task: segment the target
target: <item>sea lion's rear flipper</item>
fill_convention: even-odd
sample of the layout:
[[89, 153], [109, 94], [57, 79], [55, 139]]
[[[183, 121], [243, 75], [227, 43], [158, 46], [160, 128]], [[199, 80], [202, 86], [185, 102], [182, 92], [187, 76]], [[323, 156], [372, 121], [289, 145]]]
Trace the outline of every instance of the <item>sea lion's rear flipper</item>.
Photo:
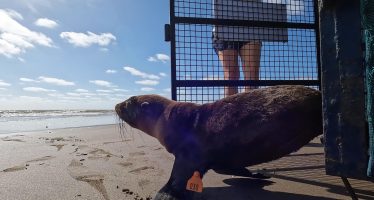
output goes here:
[[267, 179], [272, 178], [261, 173], [253, 173], [249, 170], [248, 169], [243, 167], [244, 168], [226, 169], [214, 169], [215, 172], [219, 174], [228, 175], [239, 176], [251, 178], [263, 179]]
[[188, 181], [194, 173], [196, 171], [200, 172], [201, 176], [202, 176], [206, 173], [206, 169], [202, 165], [195, 162], [193, 162], [181, 156], [180, 157], [176, 157], [170, 178], [166, 185], [156, 194], [155, 200], [181, 200], [200, 199], [202, 194], [186, 190], [187, 183]]

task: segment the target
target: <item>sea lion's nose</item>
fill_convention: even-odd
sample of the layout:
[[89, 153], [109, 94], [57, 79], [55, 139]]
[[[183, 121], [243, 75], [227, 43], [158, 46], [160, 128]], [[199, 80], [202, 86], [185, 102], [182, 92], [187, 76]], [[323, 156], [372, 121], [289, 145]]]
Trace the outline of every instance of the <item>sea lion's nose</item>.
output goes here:
[[115, 106], [115, 110], [118, 116], [122, 117], [123, 114], [125, 114], [125, 111], [127, 107], [128, 103], [127, 99], [126, 101], [119, 103]]
[[121, 116], [121, 107], [122, 103], [120, 103], [115, 106], [115, 110], [118, 116]]

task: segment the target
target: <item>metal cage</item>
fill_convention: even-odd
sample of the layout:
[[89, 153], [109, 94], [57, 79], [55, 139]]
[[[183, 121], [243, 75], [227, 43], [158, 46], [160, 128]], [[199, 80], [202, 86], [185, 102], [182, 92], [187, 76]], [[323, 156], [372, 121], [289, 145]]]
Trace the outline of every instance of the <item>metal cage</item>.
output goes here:
[[[320, 88], [320, 75], [318, 23], [318, 9], [316, 0], [296, 0], [292, 1], [278, 0], [249, 1], [242, 0], [170, 0], [170, 25], [166, 25], [166, 40], [171, 42], [171, 56], [172, 100], [205, 103], [215, 101], [225, 96], [225, 87], [237, 87], [238, 92], [244, 91], [246, 87], [251, 88], [285, 84], [294, 85], [303, 85]], [[238, 62], [237, 64], [225, 65], [220, 53], [225, 50], [220, 49], [222, 41], [239, 55], [228, 61]], [[260, 55], [256, 59], [258, 64], [252, 64], [248, 56], [254, 56], [244, 53], [253, 51], [248, 43], [260, 49]], [[236, 70], [235, 77], [226, 76], [225, 71]], [[248, 50], [243, 51], [244, 45]]]

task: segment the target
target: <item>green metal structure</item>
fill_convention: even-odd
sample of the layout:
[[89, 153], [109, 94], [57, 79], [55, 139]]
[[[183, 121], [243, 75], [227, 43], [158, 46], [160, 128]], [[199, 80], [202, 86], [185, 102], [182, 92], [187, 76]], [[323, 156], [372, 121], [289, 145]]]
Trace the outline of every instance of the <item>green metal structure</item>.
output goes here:
[[374, 87], [374, 1], [370, 0], [361, 0], [362, 22], [363, 27], [364, 31], [365, 53], [366, 82], [367, 96], [366, 100], [367, 118], [368, 122], [369, 142], [369, 157], [367, 173], [368, 177], [374, 177], [374, 105], [373, 107], [374, 90], [373, 85]]

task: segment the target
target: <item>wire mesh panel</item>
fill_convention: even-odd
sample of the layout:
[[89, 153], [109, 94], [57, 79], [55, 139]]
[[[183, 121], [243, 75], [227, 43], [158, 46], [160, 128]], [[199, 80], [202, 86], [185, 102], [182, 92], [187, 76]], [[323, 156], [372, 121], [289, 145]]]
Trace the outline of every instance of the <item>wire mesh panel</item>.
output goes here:
[[203, 103], [214, 101], [228, 95], [249, 90], [260, 87], [283, 84], [306, 85], [314, 87], [319, 87], [318, 37], [317, 30], [316, 0], [200, 0], [171, 0], [171, 29], [172, 87], [172, 99], [180, 101], [189, 101]]

